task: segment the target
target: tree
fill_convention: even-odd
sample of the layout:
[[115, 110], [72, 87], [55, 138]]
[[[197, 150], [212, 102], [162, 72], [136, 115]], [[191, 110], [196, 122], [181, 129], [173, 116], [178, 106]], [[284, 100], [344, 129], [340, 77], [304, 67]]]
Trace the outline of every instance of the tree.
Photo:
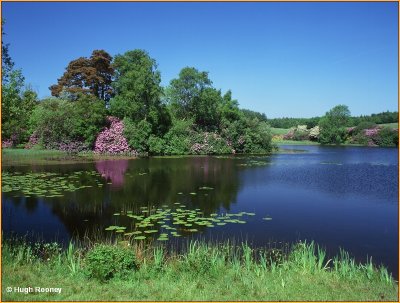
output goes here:
[[115, 80], [113, 83], [115, 94], [110, 103], [110, 110], [113, 115], [122, 119], [127, 117], [134, 123], [138, 123], [143, 120], [151, 124], [152, 133], [157, 134], [163, 134], [168, 130], [170, 123], [170, 118], [165, 106], [161, 101], [161, 96], [163, 91], [160, 85], [161, 79], [160, 71], [158, 71], [156, 61], [150, 57], [146, 51], [142, 50], [129, 51], [122, 55], [116, 55], [113, 65], [115, 69]]
[[9, 54], [9, 44], [5, 44], [4, 41], [5, 32], [3, 31], [5, 23], [4, 19], [1, 20], [2, 28], [2, 78], [2, 84], [8, 84], [8, 83], [10, 79], [11, 72], [12, 72], [14, 67], [14, 63], [11, 58]]
[[319, 139], [320, 143], [325, 144], [338, 144], [342, 143], [346, 140], [347, 132], [346, 127], [348, 124], [350, 117], [350, 111], [346, 105], [337, 105], [328, 112], [321, 118], [319, 123], [320, 129], [320, 134]]
[[208, 72], [201, 72], [192, 67], [185, 67], [180, 72], [178, 78], [171, 81], [167, 91], [167, 93], [171, 108], [175, 116], [179, 119], [188, 119], [191, 117], [195, 117], [195, 122], [200, 128], [207, 129], [212, 129], [216, 127], [218, 123], [218, 110], [222, 102], [221, 92], [212, 87], [212, 82], [208, 77]]
[[[14, 63], [9, 54], [9, 44], [5, 44], [2, 38], [2, 100], [1, 105], [2, 115], [2, 135], [3, 139], [11, 139], [14, 145], [19, 143], [27, 138], [28, 134], [28, 122], [30, 113], [36, 105], [37, 101], [37, 95], [31, 88], [25, 88], [25, 79], [20, 69], [14, 69]], [[2, 36], [6, 35], [5, 34], [2, 26]], [[2, 25], [6, 23], [2, 20]]]
[[92, 147], [95, 141], [97, 135], [105, 124], [106, 110], [102, 102], [94, 97], [78, 93], [76, 102], [72, 102], [58, 98], [43, 99], [33, 112], [30, 118], [30, 124], [31, 132], [35, 132], [43, 145], [47, 148], [60, 148], [60, 145], [79, 142], [87, 148]]
[[113, 93], [111, 85], [114, 70], [111, 64], [112, 58], [105, 50], [94, 50], [90, 58], [81, 57], [69, 63], [62, 77], [58, 79], [58, 83], [50, 87], [51, 93], [53, 96], [60, 97], [63, 91], [65, 91], [74, 95], [81, 93], [91, 95], [103, 100], [107, 105]]

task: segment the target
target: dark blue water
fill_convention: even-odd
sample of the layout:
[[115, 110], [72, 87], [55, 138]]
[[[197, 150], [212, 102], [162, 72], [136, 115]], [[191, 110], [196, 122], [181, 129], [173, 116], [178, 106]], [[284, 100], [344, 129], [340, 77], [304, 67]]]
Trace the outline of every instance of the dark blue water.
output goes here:
[[[208, 157], [156, 158], [129, 160], [101, 161], [94, 163], [44, 166], [38, 167], [21, 166], [5, 168], [9, 172], [47, 171], [66, 175], [79, 171], [96, 171], [100, 174], [81, 179], [81, 183], [103, 182], [104, 186], [81, 189], [57, 198], [35, 197], [25, 197], [19, 192], [2, 193], [3, 234], [7, 236], [14, 234], [19, 235], [38, 236], [46, 240], [68, 241], [72, 236], [80, 237], [113, 224], [130, 226], [123, 218], [115, 217], [113, 213], [125, 209], [137, 210], [141, 206], [152, 206], [159, 207], [164, 204], [172, 206], [174, 202], [180, 202], [190, 208], [199, 208], [207, 214], [230, 212], [254, 212], [255, 216], [245, 218], [247, 224], [229, 224], [212, 228], [203, 227], [190, 236], [220, 240], [234, 238], [238, 241], [246, 240], [254, 246], [263, 246], [281, 242], [290, 243], [300, 240], [314, 241], [325, 248], [331, 256], [337, 254], [340, 248], [345, 249], [359, 261], [365, 261], [371, 257], [376, 264], [384, 264], [397, 278], [398, 258], [398, 149], [384, 148], [299, 146], [280, 146], [286, 151], [267, 157]], [[215, 189], [206, 192], [197, 190], [204, 185]], [[270, 221], [261, 220], [266, 216], [273, 217]], [[198, 195], [189, 195], [196, 190]]]

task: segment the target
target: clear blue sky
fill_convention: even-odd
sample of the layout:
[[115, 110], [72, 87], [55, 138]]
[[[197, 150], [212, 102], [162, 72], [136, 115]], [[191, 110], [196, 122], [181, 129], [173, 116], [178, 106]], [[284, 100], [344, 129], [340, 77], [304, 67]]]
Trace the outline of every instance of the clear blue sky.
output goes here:
[[10, 53], [17, 67], [21, 68], [26, 79], [42, 98], [50, 95], [48, 87], [56, 82], [70, 61], [82, 56], [88, 57], [94, 49], [104, 49], [112, 55], [120, 54], [133, 49], [145, 49], [157, 61], [164, 85], [177, 76], [182, 67], [191, 66], [208, 72], [215, 87], [224, 91], [231, 89], [241, 107], [263, 112], [269, 117], [308, 117], [321, 115], [337, 104], [347, 104], [353, 115], [370, 114], [398, 108], [398, 3], [390, 3], [196, 3], [30, 3], [2, 2], [2, 16], [6, 19], [5, 32], [5, 42], [10, 43]]

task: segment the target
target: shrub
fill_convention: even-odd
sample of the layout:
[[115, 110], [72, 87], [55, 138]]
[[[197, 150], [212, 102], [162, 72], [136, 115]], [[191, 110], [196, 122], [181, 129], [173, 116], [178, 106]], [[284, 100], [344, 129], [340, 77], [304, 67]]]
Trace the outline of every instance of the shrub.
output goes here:
[[396, 129], [392, 129], [388, 127], [384, 127], [374, 136], [376, 145], [390, 147], [398, 146], [398, 130]]
[[164, 136], [165, 143], [165, 147], [164, 154], [176, 154], [180, 155], [185, 154], [189, 154], [192, 141], [192, 137], [193, 137], [195, 133], [192, 129], [193, 121], [194, 120], [191, 119], [187, 120], [175, 120], [172, 126], [169, 130]]
[[198, 133], [194, 138], [194, 142], [190, 148], [190, 152], [193, 154], [221, 154], [234, 153], [234, 150], [229, 146], [228, 142], [219, 135], [213, 132], [209, 133], [209, 132]]
[[309, 134], [309, 140], [314, 141], [318, 141], [320, 133], [320, 129], [318, 125], [310, 129]]
[[346, 105], [338, 105], [333, 108], [325, 114], [325, 116], [321, 118], [319, 122], [320, 130], [319, 142], [323, 144], [340, 144], [345, 142], [347, 138], [348, 134], [346, 126], [348, 125], [350, 116], [350, 111]]
[[363, 132], [364, 130], [369, 129], [373, 129], [377, 127], [377, 125], [376, 124], [372, 122], [367, 122], [366, 121], [359, 123], [352, 131], [353, 134], [358, 134]]
[[[47, 148], [59, 148], [60, 143], [62, 149], [71, 149], [64, 144], [70, 145], [71, 142], [77, 142], [86, 148], [92, 148], [98, 133], [105, 124], [105, 111], [104, 104], [97, 99], [90, 98], [87, 96], [80, 96], [76, 101], [71, 101], [54, 98], [43, 100], [33, 111], [29, 121], [31, 134], [35, 133], [38, 140], [36, 142], [41, 143]], [[28, 144], [26, 148], [30, 148], [33, 144]]]
[[244, 133], [244, 136], [238, 139], [243, 141], [243, 149], [239, 152], [248, 153], [263, 153], [270, 152], [272, 149], [271, 139], [272, 137], [270, 130], [270, 128], [268, 124], [264, 122], [260, 122], [257, 120], [252, 120], [247, 122], [247, 126]]
[[67, 101], [55, 98], [51, 98], [42, 101], [33, 111], [30, 120], [31, 133], [36, 132], [42, 144], [46, 146], [61, 142], [70, 139], [74, 129], [74, 125], [73, 121], [74, 115], [73, 111], [74, 109], [72, 103]]
[[115, 246], [101, 245], [97, 245], [91, 250], [87, 253], [85, 260], [85, 265], [87, 273], [90, 277], [97, 279], [104, 282], [114, 277], [123, 277], [133, 270], [137, 268], [136, 258], [134, 252], [128, 248]]
[[39, 141], [40, 139], [37, 132], [35, 130], [31, 135], [28, 142], [25, 146], [26, 149], [30, 149], [35, 146], [39, 144]]
[[367, 137], [363, 132], [356, 134], [352, 136], [351, 143], [356, 143], [366, 145], [371, 145], [371, 139]]
[[150, 135], [152, 131], [152, 125], [148, 122], [146, 120], [142, 120], [135, 124], [130, 118], [126, 118], [123, 120], [124, 126], [124, 132], [123, 130], [124, 135], [127, 139], [129, 146], [138, 152], [143, 154], [149, 152], [149, 146], [148, 142]]
[[122, 121], [115, 117], [110, 116], [106, 118], [110, 125], [110, 126], [99, 133], [96, 139], [94, 153], [120, 154], [132, 152], [132, 150], [130, 149], [127, 141], [123, 134], [124, 129], [124, 125]]
[[10, 148], [14, 146], [14, 143], [12, 139], [6, 139], [2, 141], [2, 148]]
[[153, 135], [150, 135], [148, 142], [149, 150], [150, 153], [153, 154], [157, 154], [159, 155], [164, 153], [165, 145], [166, 143], [164, 139]]
[[65, 140], [67, 141], [61, 142], [59, 143], [55, 149], [57, 149], [63, 151], [64, 151], [70, 154], [75, 154], [83, 151], [87, 151], [90, 149], [89, 148], [85, 142], [79, 141]]

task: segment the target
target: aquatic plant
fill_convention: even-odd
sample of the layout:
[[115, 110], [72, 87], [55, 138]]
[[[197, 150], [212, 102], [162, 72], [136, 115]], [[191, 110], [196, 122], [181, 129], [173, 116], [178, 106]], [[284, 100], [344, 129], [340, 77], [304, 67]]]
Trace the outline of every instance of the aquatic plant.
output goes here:
[[38, 196], [50, 198], [55, 197], [62, 197], [67, 192], [73, 192], [80, 189], [91, 187], [95, 184], [98, 186], [103, 186], [103, 184], [99, 182], [90, 184], [82, 184], [80, 177], [85, 175], [94, 176], [100, 176], [96, 171], [77, 171], [66, 175], [58, 173], [44, 172], [31, 172], [27, 173], [13, 172], [2, 172], [2, 192], [14, 192], [14, 194], [21, 194], [26, 197], [34, 196]]
[[[126, 231], [123, 236], [130, 237], [137, 235], [141, 235], [132, 238], [136, 240], [143, 240], [154, 234], [157, 240], [162, 241], [169, 240], [169, 236], [176, 237], [201, 231], [201, 228], [207, 227], [212, 228], [217, 226], [220, 227], [230, 224], [246, 224], [245, 220], [234, 219], [235, 217], [252, 216], [256, 214], [252, 212], [226, 213], [213, 213], [206, 215], [200, 208], [192, 209], [187, 209], [186, 206], [179, 202], [175, 202], [173, 207], [165, 205], [159, 208], [142, 207], [136, 212], [141, 214], [134, 214], [133, 210], [129, 210], [113, 213], [117, 217], [127, 217], [133, 220], [134, 231]], [[113, 225], [106, 228], [104, 230], [118, 233], [122, 233], [121, 227]], [[207, 187], [202, 187], [203, 190], [210, 190], [213, 188]]]

